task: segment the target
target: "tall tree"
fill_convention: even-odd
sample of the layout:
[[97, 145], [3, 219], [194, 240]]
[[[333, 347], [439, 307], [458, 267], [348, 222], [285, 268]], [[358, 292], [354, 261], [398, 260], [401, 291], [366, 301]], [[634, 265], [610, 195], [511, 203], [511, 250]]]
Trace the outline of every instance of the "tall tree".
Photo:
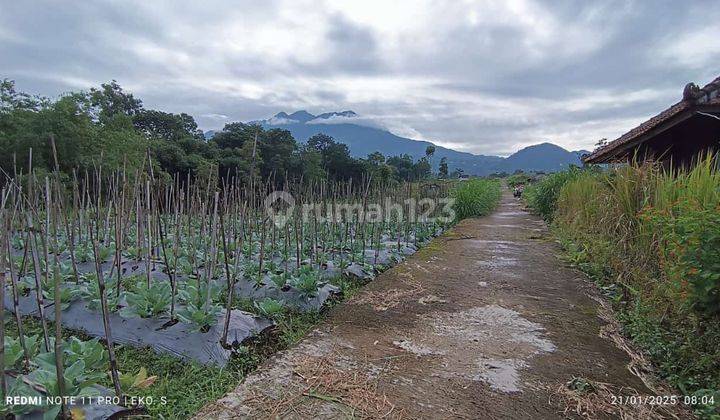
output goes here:
[[431, 159], [434, 154], [436, 150], [436, 148], [434, 145], [430, 145], [426, 147], [425, 154], [429, 161], [430, 158]]
[[310, 182], [322, 180], [327, 178], [327, 174], [324, 168], [322, 154], [313, 148], [303, 147], [300, 153], [300, 160], [302, 163], [302, 172], [306, 180]]
[[448, 176], [448, 172], [449, 170], [446, 157], [442, 157], [439, 164], [439, 177], [442, 178], [447, 178]]
[[176, 141], [182, 138], [187, 137], [198, 139], [203, 139], [202, 134], [197, 125], [193, 117], [185, 113], [175, 114], [154, 110], [149, 110], [141, 109], [133, 118], [134, 126], [149, 138], [158, 138], [170, 141]]
[[260, 176], [267, 177], [274, 175], [279, 182], [287, 174], [294, 174], [299, 162], [296, 155], [297, 149], [297, 143], [288, 130], [276, 129], [272, 129], [263, 132], [259, 138], [258, 147], [261, 165], [260, 166]]
[[130, 93], [125, 92], [115, 79], [110, 82], [101, 85], [100, 89], [92, 88], [90, 91], [89, 96], [92, 106], [96, 108], [97, 115], [96, 116], [101, 123], [104, 123], [116, 115], [124, 115], [133, 117], [142, 111], [142, 101], [136, 98]]

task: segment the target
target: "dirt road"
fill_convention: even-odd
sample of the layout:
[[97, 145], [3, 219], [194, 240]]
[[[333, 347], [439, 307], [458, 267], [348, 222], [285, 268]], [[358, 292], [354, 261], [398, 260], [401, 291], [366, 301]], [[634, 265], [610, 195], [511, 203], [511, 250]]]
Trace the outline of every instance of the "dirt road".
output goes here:
[[274, 417], [297, 418], [391, 417], [400, 418], [562, 418], [566, 405], [556, 392], [575, 376], [611, 384], [626, 385], [647, 393], [642, 382], [627, 370], [628, 356], [599, 334], [605, 323], [598, 316], [598, 304], [588, 296], [592, 288], [582, 274], [563, 265], [556, 256], [560, 251], [550, 239], [544, 222], [522, 210], [519, 202], [506, 191], [498, 211], [487, 217], [465, 220], [412, 257], [377, 278], [352, 299], [332, 309], [327, 319], [298, 345], [269, 360], [234, 391], [198, 414], [198, 418]]

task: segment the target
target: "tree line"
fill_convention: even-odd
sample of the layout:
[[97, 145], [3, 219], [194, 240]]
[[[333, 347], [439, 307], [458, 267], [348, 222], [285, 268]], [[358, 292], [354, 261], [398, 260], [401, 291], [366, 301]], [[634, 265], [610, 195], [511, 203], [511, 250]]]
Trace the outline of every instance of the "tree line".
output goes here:
[[[0, 87], [0, 166], [7, 175], [28, 174], [30, 163], [35, 171], [52, 171], [54, 163], [49, 137], [54, 137], [61, 171], [66, 180], [102, 166], [109, 171], [121, 169], [129, 173], [150, 163], [157, 176], [170, 178], [194, 179], [217, 175], [221, 178], [249, 179], [254, 176], [281, 182], [300, 179], [312, 182], [322, 180], [339, 181], [371, 179], [378, 182], [415, 181], [432, 177], [431, 162], [435, 149], [429, 146], [424, 157], [414, 160], [409, 154], [387, 157], [377, 151], [364, 158], [354, 158], [343, 141], [320, 133], [311, 137], [304, 143], [298, 142], [288, 130], [276, 128], [266, 129], [259, 125], [239, 122], [228, 123], [210, 139], [206, 139], [193, 117], [184, 113], [176, 114], [145, 108], [141, 100], [125, 90], [115, 81], [84, 91], [67, 93], [53, 99], [18, 91], [13, 80], [3, 79]], [[447, 163], [441, 160], [439, 177], [448, 177]]]

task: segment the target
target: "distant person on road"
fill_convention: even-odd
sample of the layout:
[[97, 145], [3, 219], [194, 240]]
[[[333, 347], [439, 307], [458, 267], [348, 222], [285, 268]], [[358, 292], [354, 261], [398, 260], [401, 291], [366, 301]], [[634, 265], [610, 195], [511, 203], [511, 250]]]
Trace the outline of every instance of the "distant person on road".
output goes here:
[[524, 189], [524, 185], [520, 184], [515, 186], [514, 189], [513, 193], [514, 197], [519, 198], [521, 197]]

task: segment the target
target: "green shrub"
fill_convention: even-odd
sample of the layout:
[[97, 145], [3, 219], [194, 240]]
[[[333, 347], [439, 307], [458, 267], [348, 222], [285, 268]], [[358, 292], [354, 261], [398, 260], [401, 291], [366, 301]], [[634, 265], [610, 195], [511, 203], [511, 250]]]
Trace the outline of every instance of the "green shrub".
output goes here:
[[570, 170], [551, 174], [544, 178], [540, 181], [525, 188], [523, 194], [528, 204], [533, 210], [547, 221], [551, 221], [555, 211], [559, 194], [563, 186], [570, 181], [575, 179], [582, 172], [573, 166]]
[[461, 220], [470, 217], [474, 217], [486, 215], [493, 211], [497, 206], [501, 197], [500, 183], [496, 180], [478, 179], [469, 180], [461, 182], [452, 192], [452, 197], [455, 200], [453, 208], [456, 214], [456, 220]]
[[658, 236], [660, 257], [665, 269], [666, 277], [678, 287], [679, 297], [694, 310], [705, 316], [720, 315], [720, 209], [702, 209], [686, 201], [675, 206], [681, 211], [679, 215], [654, 210], [648, 211], [646, 220], [656, 231]]
[[[568, 260], [591, 276], [614, 302], [627, 335], [644, 350], [659, 369], [660, 373], [687, 395], [720, 395], [720, 288], [720, 175], [715, 158], [709, 156], [699, 160], [692, 170], [670, 171], [652, 165], [629, 165], [603, 172], [585, 170], [549, 176], [527, 200], [547, 219], [553, 220], [553, 226], [569, 254]], [[716, 400], [715, 405], [695, 406], [696, 413], [703, 418], [716, 418], [720, 401]]]
[[508, 185], [512, 188], [518, 185], [526, 185], [532, 183], [534, 179], [532, 175], [524, 173], [518, 173], [512, 175], [508, 177], [506, 181]]

